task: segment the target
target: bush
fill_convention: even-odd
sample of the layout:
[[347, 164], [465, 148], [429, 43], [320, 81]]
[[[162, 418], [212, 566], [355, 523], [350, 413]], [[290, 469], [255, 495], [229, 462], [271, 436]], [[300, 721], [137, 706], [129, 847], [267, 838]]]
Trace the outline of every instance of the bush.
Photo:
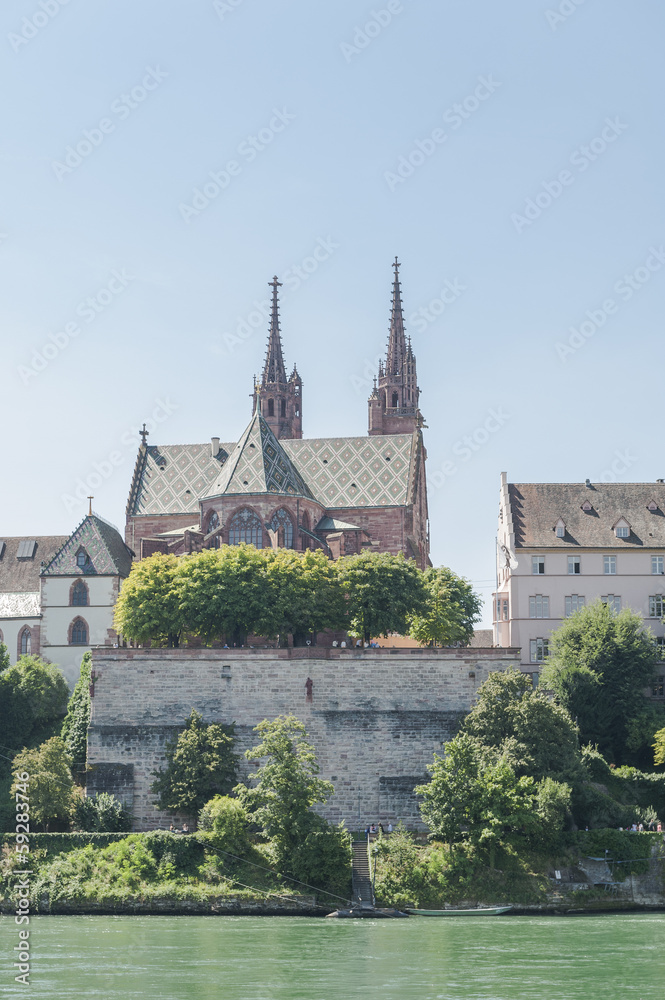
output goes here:
[[85, 832], [124, 832], [131, 830], [132, 820], [131, 815], [121, 802], [112, 795], [101, 791], [93, 796], [80, 799], [75, 806], [74, 815], [75, 825]]
[[203, 806], [199, 815], [199, 829], [210, 834], [209, 841], [218, 850], [241, 856], [250, 848], [249, 836], [249, 828], [250, 822], [248, 814], [243, 805], [236, 799], [227, 796], [217, 795]]

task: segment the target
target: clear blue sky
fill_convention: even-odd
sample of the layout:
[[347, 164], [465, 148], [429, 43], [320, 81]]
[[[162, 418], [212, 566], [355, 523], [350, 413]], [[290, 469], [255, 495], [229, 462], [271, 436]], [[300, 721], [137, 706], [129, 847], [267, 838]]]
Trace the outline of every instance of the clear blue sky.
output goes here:
[[287, 366], [296, 361], [303, 380], [306, 436], [366, 433], [369, 374], [386, 341], [392, 258], [400, 256], [406, 318], [417, 356], [428, 451], [432, 556], [491, 592], [500, 470], [516, 481], [580, 481], [610, 476], [645, 482], [665, 475], [662, 447], [662, 323], [665, 281], [663, 198], [663, 6], [655, 0], [629, 5], [618, 0], [477, 2], [306, 0], [96, 0], [7, 0], [0, 13], [0, 84], [5, 97], [0, 142], [0, 329], [2, 333], [2, 535], [72, 531], [87, 508], [68, 499], [96, 474], [94, 509], [121, 526], [142, 421], [154, 422], [151, 444], [236, 439], [249, 419], [252, 375], [261, 368], [268, 323], [254, 312], [275, 272], [283, 278], [282, 325]]

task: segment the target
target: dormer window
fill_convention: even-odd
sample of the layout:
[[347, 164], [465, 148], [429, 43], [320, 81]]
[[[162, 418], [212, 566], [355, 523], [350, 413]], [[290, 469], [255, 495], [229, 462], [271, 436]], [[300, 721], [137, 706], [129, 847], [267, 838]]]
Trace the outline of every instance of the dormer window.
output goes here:
[[77, 566], [80, 568], [84, 568], [87, 566], [89, 559], [87, 554], [84, 549], [80, 549], [77, 554], [76, 558]]
[[651, 513], [658, 511], [658, 504], [653, 500], [652, 500], [647, 504], [647, 508]]
[[581, 509], [586, 512], [589, 512], [593, 510], [592, 504], [587, 500], [581, 505]]
[[630, 525], [624, 518], [620, 518], [613, 527], [613, 529], [617, 538], [627, 539], [630, 535]]
[[564, 539], [566, 533], [566, 529], [564, 521], [560, 518], [557, 522], [555, 527], [556, 537]]

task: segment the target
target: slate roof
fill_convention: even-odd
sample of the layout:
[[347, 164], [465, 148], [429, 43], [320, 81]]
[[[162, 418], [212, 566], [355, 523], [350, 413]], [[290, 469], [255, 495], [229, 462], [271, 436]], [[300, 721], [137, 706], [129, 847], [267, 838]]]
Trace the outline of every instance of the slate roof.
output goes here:
[[326, 508], [348, 508], [399, 505], [407, 505], [409, 477], [413, 446], [413, 434], [399, 435], [381, 435], [351, 438], [292, 439], [281, 442], [286, 452], [297, 466], [315, 498]]
[[[94, 513], [87, 516], [43, 569], [42, 575], [46, 577], [63, 576], [119, 575], [126, 578], [129, 574], [132, 560], [132, 553], [125, 543], [117, 529]], [[84, 567], [77, 566], [77, 554], [80, 548], [84, 548], [89, 558], [88, 564]]]
[[40, 597], [40, 592], [30, 592], [28, 593], [0, 593], [0, 619], [6, 619], [32, 617], [36, 617], [41, 616]]
[[[231, 493], [265, 492], [265, 474], [275, 486], [277, 471], [289, 483], [296, 495], [311, 496], [327, 509], [406, 505], [408, 501], [410, 467], [414, 458], [414, 438], [412, 434], [327, 438], [285, 439], [278, 443], [261, 417], [263, 428], [259, 434], [254, 417], [238, 443], [223, 443], [217, 458], [211, 457], [209, 444], [152, 446], [140, 449], [127, 508], [128, 515], [199, 514], [199, 498]], [[264, 465], [250, 458], [249, 452], [256, 453], [267, 439], [272, 436], [275, 461], [263, 451]], [[231, 472], [228, 456], [238, 458]], [[285, 462], [280, 470], [277, 455]]]
[[199, 514], [199, 498], [205, 494], [217, 477], [230, 452], [236, 447], [235, 443], [222, 443], [217, 457], [212, 456], [210, 442], [203, 444], [153, 446], [140, 449], [127, 508], [128, 515], [152, 515], [186, 513]]
[[[48, 562], [67, 540], [67, 536], [32, 536], [0, 539], [0, 593], [22, 594], [39, 592], [41, 561]], [[21, 542], [36, 541], [33, 558], [18, 559], [17, 555]]]
[[[652, 548], [665, 547], [665, 483], [597, 483], [587, 487], [583, 484], [516, 484], [508, 484], [516, 548], [547, 548], [571, 550], [580, 547], [603, 548]], [[629, 538], [616, 538], [613, 527], [622, 516], [626, 519], [631, 529]], [[555, 526], [559, 518], [564, 521], [566, 532], [563, 538], [556, 537]], [[581, 506], [587, 501], [591, 503], [593, 510], [585, 512]], [[659, 508], [652, 513], [647, 506], [652, 500]]]
[[313, 498], [304, 480], [283, 448], [283, 442], [279, 442], [257, 409], [244, 433], [216, 479], [207, 492], [206, 497], [263, 493], [275, 493]]

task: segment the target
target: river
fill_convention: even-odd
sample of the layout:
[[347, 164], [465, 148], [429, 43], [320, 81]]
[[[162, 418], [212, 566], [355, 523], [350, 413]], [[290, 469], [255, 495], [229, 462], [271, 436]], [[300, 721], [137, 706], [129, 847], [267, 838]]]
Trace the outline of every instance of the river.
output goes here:
[[29, 989], [14, 982], [8, 959], [19, 933], [11, 917], [0, 918], [3, 957], [0, 993], [4, 996], [70, 1000], [74, 998], [192, 1000], [396, 1000], [604, 1000], [661, 1000], [665, 986], [665, 913], [563, 917], [518, 917], [387, 920], [337, 920], [288, 917], [145, 917], [55, 916], [30, 919], [31, 965]]

